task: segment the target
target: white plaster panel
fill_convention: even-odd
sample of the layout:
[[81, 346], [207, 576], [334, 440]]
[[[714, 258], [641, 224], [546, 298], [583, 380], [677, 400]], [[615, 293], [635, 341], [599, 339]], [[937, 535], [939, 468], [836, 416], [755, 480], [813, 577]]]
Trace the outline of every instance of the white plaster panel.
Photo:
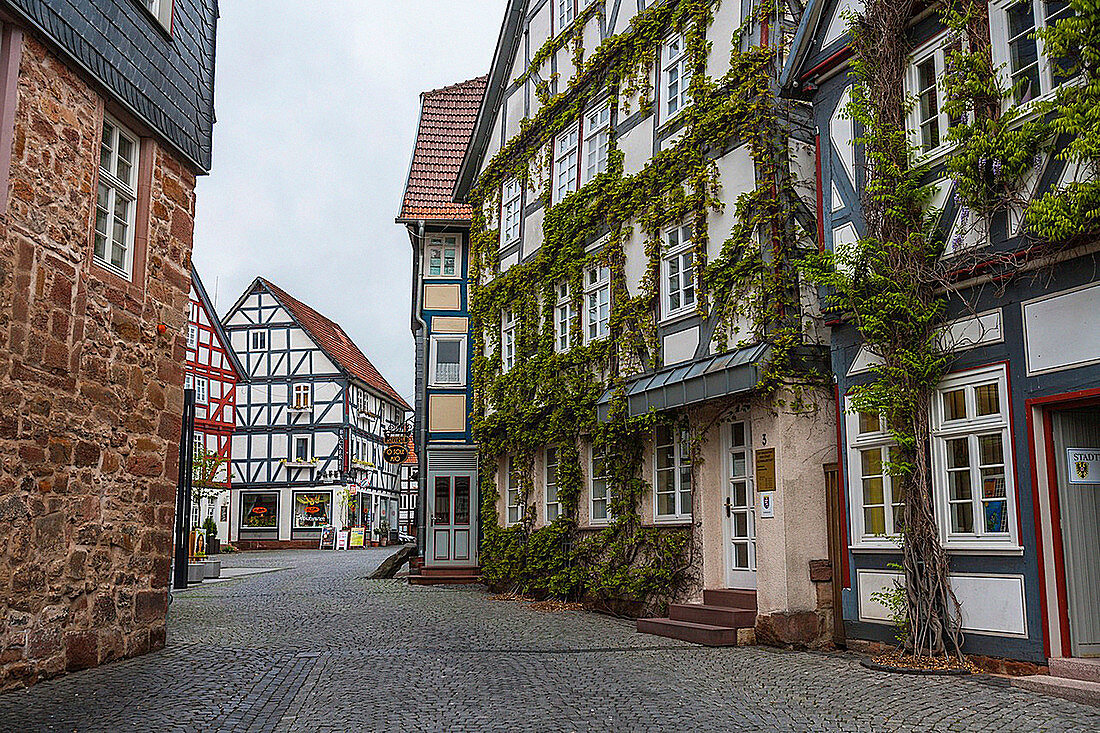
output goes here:
[[835, 213], [845, 208], [845, 202], [834, 181], [831, 184], [831, 212]]
[[961, 351], [992, 343], [999, 343], [1004, 341], [1001, 309], [998, 309], [973, 316], [956, 320], [946, 325], [940, 332], [939, 336], [940, 346], [946, 351]]
[[652, 157], [653, 149], [653, 128], [648, 120], [644, 120], [617, 139], [616, 144], [623, 153], [624, 176], [634, 175], [641, 171]]
[[266, 310], [263, 319], [264, 323], [287, 323], [293, 320], [288, 311], [287, 311], [281, 307], [277, 307], [270, 310]]
[[794, 190], [809, 211], [816, 211], [817, 201], [817, 176], [815, 147], [811, 144], [791, 139], [789, 146], [789, 157]]
[[637, 14], [637, 7], [636, 3], [629, 0], [623, 0], [620, 4], [619, 14], [616, 20], [613, 32], [617, 34], [626, 31], [632, 20]]
[[663, 364], [667, 366], [687, 361], [693, 358], [699, 342], [699, 327], [694, 327], [686, 330], [665, 336], [663, 340]]
[[337, 436], [329, 432], [320, 432], [314, 434], [314, 441], [313, 452], [315, 457], [322, 457], [332, 455], [336, 448], [337, 444]]
[[314, 403], [324, 401], [332, 401], [340, 394], [341, 390], [337, 383], [333, 382], [319, 382], [314, 384]]
[[317, 347], [312, 339], [307, 335], [303, 329], [294, 328], [290, 330], [290, 347], [294, 349], [309, 349]]
[[[839, 256], [851, 252], [853, 247], [859, 240], [859, 236], [854, 224], [849, 222], [833, 230], [832, 234], [833, 240], [833, 252]], [[844, 269], [844, 263], [838, 260], [837, 264], [838, 268]]]
[[[972, 633], [1027, 637], [1023, 576], [1017, 575], [950, 574], [949, 581], [962, 610], [962, 629]], [[857, 579], [860, 620], [876, 623], [891, 623], [887, 609], [871, 597], [876, 592], [889, 589], [902, 577], [900, 573], [883, 571], [858, 570]]]
[[747, 145], [735, 149], [717, 161], [720, 190], [718, 196], [726, 205], [721, 212], [709, 212], [710, 226], [707, 253], [708, 260], [713, 260], [720, 254], [722, 246], [736, 223], [736, 202], [739, 196], [756, 188], [754, 160]]
[[511, 95], [506, 99], [507, 121], [507, 125], [510, 131], [517, 126], [519, 121], [525, 116], [525, 96], [524, 87], [519, 87], [512, 91]]
[[[553, 3], [547, 1], [542, 6], [530, 21], [528, 27], [528, 38], [532, 55], [545, 44], [549, 37], [550, 33], [550, 21]], [[548, 62], [545, 67], [540, 73], [549, 68]], [[544, 79], [547, 74], [543, 74]]]
[[543, 242], [543, 224], [545, 217], [545, 206], [530, 214], [525, 220], [523, 239], [521, 247], [523, 256], [526, 257], [536, 252], [541, 246]]
[[268, 349], [275, 351], [286, 349], [288, 344], [288, 333], [286, 329], [282, 328], [276, 328], [268, 331]]
[[838, 39], [847, 32], [849, 20], [848, 13], [862, 14], [864, 6], [863, 0], [840, 0], [826, 29], [822, 43], [823, 47]]
[[713, 23], [707, 31], [707, 39], [711, 44], [710, 53], [707, 60], [707, 74], [712, 78], [717, 79], [726, 73], [730, 67], [730, 59], [733, 48], [733, 36], [741, 22], [741, 5], [740, 0], [733, 0], [722, 7], [721, 12], [716, 13]]
[[1032, 374], [1076, 367], [1100, 362], [1100, 282], [1083, 287], [1023, 303], [1023, 315], [1028, 374]]
[[600, 33], [600, 20], [598, 12], [589, 21], [585, 26], [582, 39], [584, 51], [584, 56], [585, 62], [589, 58], [594, 51], [598, 48], [602, 41]]
[[634, 224], [628, 232], [627, 239], [623, 244], [624, 254], [624, 273], [628, 292], [631, 297], [637, 297], [649, 263], [645, 251], [645, 242], [644, 235], [640, 227]]
[[339, 371], [331, 360], [319, 350], [313, 353], [313, 374], [323, 374], [336, 373]]
[[861, 345], [855, 358], [849, 368], [847, 376], [869, 372], [871, 367], [883, 364], [884, 362], [883, 358], [873, 352], [865, 345]]
[[509, 255], [501, 259], [499, 269], [500, 273], [502, 274], [519, 262], [519, 253], [517, 252]]
[[556, 68], [558, 76], [557, 83], [557, 91], [561, 92], [565, 90], [575, 74], [575, 67], [573, 63], [573, 45], [570, 43], [563, 48], [558, 50], [555, 55], [556, 63]]
[[850, 183], [854, 184], [854, 129], [853, 122], [846, 109], [851, 98], [850, 87], [846, 87], [838, 100], [836, 110], [830, 120], [829, 127], [830, 139], [839, 156], [846, 174]]

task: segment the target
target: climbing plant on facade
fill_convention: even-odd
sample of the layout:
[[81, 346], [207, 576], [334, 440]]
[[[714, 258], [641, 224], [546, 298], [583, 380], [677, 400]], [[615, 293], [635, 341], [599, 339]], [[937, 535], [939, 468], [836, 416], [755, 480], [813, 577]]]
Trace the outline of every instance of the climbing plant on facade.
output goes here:
[[[742, 294], [753, 293], [756, 336], [791, 297], [793, 272], [780, 266], [789, 253], [789, 216], [775, 203], [790, 187], [778, 166], [774, 50], [735, 43], [728, 71], [717, 79], [707, 76], [708, 33], [717, 4], [711, 0], [667, 0], [639, 13], [625, 32], [612, 35], [587, 54], [574, 46], [575, 75], [565, 84], [553, 75], [539, 85], [540, 108], [485, 166], [472, 194], [471, 270], [475, 435], [483, 456], [511, 456], [512, 475], [498, 476], [495, 461], [485, 461], [482, 470], [483, 574], [492, 583], [526, 592], [590, 598], [613, 607], [618, 601], [663, 602], [691, 583], [692, 530], [644, 527], [638, 509], [651, 488], [640, 470], [657, 421], [674, 418], [654, 415], [629, 416], [623, 386], [632, 375], [660, 364], [656, 319], [663, 230], [672, 225], [692, 224], [698, 312], [731, 324]], [[624, 172], [624, 157], [612, 136], [606, 170], [556, 203], [550, 193], [548, 144], [605, 94], [612, 109], [651, 108], [654, 65], [661, 45], [673, 32], [682, 33], [692, 69], [689, 104], [676, 120], [682, 135], [633, 174]], [[502, 184], [517, 178], [543, 201], [542, 241], [535, 256], [498, 274], [499, 233], [495, 225]], [[739, 225], [714, 262], [707, 263], [708, 214], [723, 208], [715, 158], [747, 142], [756, 162], [758, 187], [735, 202]], [[537, 453], [544, 445], [557, 448], [559, 518], [538, 528], [530, 501]], [[589, 457], [582, 444], [591, 443], [607, 485], [608, 526], [593, 532], [578, 531], [579, 502]], [[612, 299], [606, 338], [584, 338], [581, 315], [586, 271], [606, 267]], [[571, 40], [580, 38], [584, 20], [580, 19], [535, 53], [530, 76]], [[568, 350], [555, 349], [555, 309], [564, 291], [572, 305]], [[625, 243], [645, 248], [645, 268], [639, 282], [627, 282]], [[509, 505], [521, 502], [507, 526], [501, 526], [496, 509], [503, 490]], [[613, 395], [607, 420], [596, 420], [596, 402], [609, 390]], [[772, 265], [765, 268], [756, 235], [772, 245]], [[505, 369], [504, 325], [507, 329], [510, 368]], [[589, 245], [603, 238], [606, 244], [592, 252]], [[585, 12], [602, 14], [602, 1]]]

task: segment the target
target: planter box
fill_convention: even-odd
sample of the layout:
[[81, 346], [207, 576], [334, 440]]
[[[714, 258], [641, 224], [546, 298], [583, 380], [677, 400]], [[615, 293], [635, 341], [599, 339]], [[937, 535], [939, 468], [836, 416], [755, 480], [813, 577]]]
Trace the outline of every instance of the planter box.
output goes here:
[[205, 568], [204, 578], [216, 578], [220, 577], [221, 563], [220, 559], [208, 559], [203, 564]]
[[220, 554], [220, 540], [215, 536], [209, 535], [207, 541], [207, 555], [215, 555]]
[[205, 576], [205, 562], [190, 562], [188, 565], [188, 583], [201, 583]]

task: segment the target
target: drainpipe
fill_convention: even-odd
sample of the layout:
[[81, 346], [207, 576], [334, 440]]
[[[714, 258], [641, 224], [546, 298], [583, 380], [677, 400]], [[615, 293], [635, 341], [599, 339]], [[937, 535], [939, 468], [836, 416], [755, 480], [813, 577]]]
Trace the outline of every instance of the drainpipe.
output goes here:
[[[426, 413], [427, 409], [427, 380], [423, 370], [418, 376], [421, 382], [420, 397], [420, 434], [418, 456], [418, 501], [416, 513], [417, 546], [421, 556], [426, 549], [427, 465], [426, 447], [427, 431]], [[422, 316], [422, 289], [420, 279], [420, 256], [421, 246], [425, 238], [425, 220], [418, 220], [418, 233], [412, 241], [413, 253], [413, 308], [411, 324], [414, 334], [418, 331], [422, 333], [421, 348], [426, 350], [428, 327]], [[422, 366], [427, 366], [427, 354], [422, 354]]]

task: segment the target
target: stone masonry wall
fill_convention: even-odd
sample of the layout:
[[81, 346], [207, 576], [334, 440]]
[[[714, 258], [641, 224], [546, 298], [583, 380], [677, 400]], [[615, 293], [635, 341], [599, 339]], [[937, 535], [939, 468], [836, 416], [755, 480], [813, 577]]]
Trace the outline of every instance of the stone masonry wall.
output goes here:
[[[153, 153], [147, 255], [143, 277], [130, 284], [90, 264], [98, 149], [104, 103], [94, 89], [28, 33], [24, 43], [19, 79], [8, 210], [0, 213], [0, 689], [160, 648], [164, 643], [181, 412], [186, 315], [194, 205], [194, 176], [157, 143], [146, 143], [142, 151]], [[165, 335], [157, 335], [158, 323], [168, 326]]]

